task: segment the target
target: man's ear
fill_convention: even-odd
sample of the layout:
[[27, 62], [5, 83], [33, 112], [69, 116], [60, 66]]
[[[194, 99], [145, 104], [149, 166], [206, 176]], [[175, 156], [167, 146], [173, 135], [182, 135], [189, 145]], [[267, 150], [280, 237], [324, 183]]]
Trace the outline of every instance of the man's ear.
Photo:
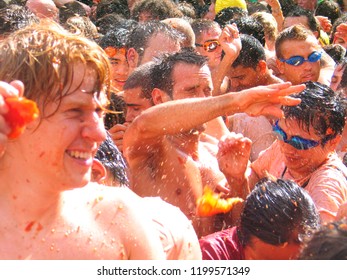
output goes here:
[[102, 184], [104, 183], [102, 182], [106, 179], [107, 173], [106, 169], [104, 166], [99, 160], [94, 158], [93, 160], [92, 169], [92, 181]]
[[260, 74], [264, 74], [266, 73], [267, 65], [266, 61], [262, 60], [261, 59], [258, 63], [256, 71], [257, 70]]
[[342, 135], [337, 135], [336, 137], [328, 141], [327, 144], [329, 143], [331, 145], [332, 149], [336, 149], [342, 138]]
[[138, 65], [139, 59], [139, 55], [135, 49], [133, 48], [129, 48], [127, 51], [127, 59], [129, 67], [135, 69]]
[[153, 102], [155, 105], [163, 103], [168, 101], [171, 100], [171, 99], [167, 93], [160, 89], [156, 88], [155, 87], [152, 91], [152, 98]]

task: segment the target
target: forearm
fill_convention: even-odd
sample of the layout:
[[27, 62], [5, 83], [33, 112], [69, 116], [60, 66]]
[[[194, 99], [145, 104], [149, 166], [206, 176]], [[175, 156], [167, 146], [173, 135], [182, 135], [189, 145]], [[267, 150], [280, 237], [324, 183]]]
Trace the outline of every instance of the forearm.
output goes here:
[[248, 164], [243, 174], [233, 174], [230, 172], [226, 173], [225, 171], [224, 174], [226, 177], [230, 188], [230, 192], [229, 193], [231, 197], [239, 197], [245, 200], [250, 191], [249, 178], [251, 173], [251, 169], [250, 164]]
[[277, 23], [277, 27], [279, 32], [282, 31], [283, 27], [284, 16], [283, 15], [280, 3], [276, 0], [272, 1], [266, 1], [269, 5], [271, 8], [272, 14], [275, 19]]
[[133, 123], [129, 128], [136, 127], [143, 137], [153, 137], [168, 134], [175, 134], [192, 129], [220, 116], [234, 113], [233, 107], [237, 108], [238, 107], [233, 105], [236, 104], [236, 98], [231, 93], [220, 96], [201, 98], [190, 98], [166, 102], [152, 107], [144, 111], [139, 117], [135, 119]]
[[238, 57], [234, 57], [227, 55], [225, 55], [217, 69], [212, 75], [213, 89], [214, 87], [212, 95], [215, 96], [222, 94], [221, 90], [221, 86], [223, 82], [224, 79], [227, 75], [228, 70], [236, 59]]

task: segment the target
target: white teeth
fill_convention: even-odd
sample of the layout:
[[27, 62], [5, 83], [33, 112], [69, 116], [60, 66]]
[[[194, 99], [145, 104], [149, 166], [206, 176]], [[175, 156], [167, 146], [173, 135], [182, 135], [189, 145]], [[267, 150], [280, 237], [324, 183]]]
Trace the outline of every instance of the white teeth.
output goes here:
[[91, 157], [91, 153], [85, 152], [74, 151], [70, 151], [69, 154], [71, 156], [75, 158], [82, 159], [89, 159]]

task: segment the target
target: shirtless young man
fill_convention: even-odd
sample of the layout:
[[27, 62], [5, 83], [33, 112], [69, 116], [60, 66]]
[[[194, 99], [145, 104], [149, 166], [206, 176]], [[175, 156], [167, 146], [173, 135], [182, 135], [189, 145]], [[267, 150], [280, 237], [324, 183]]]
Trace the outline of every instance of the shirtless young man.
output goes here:
[[[22, 83], [16, 82], [16, 88], [2, 82], [0, 86], [0, 136], [2, 155], [0, 159], [0, 210], [2, 218], [0, 224], [0, 259], [165, 259], [160, 241], [145, 210], [139, 207], [139, 197], [119, 189], [103, 187], [95, 183], [90, 183], [93, 157], [106, 135], [102, 119], [102, 103], [110, 83], [108, 58], [98, 45], [77, 35], [72, 35], [53, 23], [43, 23], [16, 32], [1, 42], [1, 60], [0, 80], [8, 83], [14, 80], [24, 81], [25, 91]], [[20, 94], [37, 102], [40, 112], [40, 117], [26, 127], [25, 131], [18, 138], [6, 141], [8, 130], [3, 114], [7, 112], [6, 96]]]
[[[155, 67], [152, 73], [154, 88], [152, 92], [152, 100], [155, 105], [144, 111], [130, 124], [124, 135], [123, 152], [128, 162], [131, 174], [130, 181], [135, 192], [142, 196], [159, 196], [168, 202], [178, 207], [191, 219], [199, 237], [204, 235], [214, 230], [210, 222], [201, 221], [196, 215], [196, 200], [202, 193], [205, 185], [215, 187], [223, 175], [220, 171], [213, 151], [209, 151], [200, 139], [204, 130], [204, 123], [223, 115], [227, 115], [243, 111], [252, 115], [267, 114], [271, 113], [279, 116], [283, 114], [277, 106], [282, 102], [293, 105], [300, 101], [282, 97], [305, 87], [300, 85], [292, 87], [288, 83], [255, 88], [237, 93], [229, 93], [221, 96], [211, 97], [212, 85], [211, 75], [205, 58], [191, 51], [185, 51], [166, 56]], [[227, 190], [231, 196], [240, 196], [232, 190]]]
[[301, 98], [301, 103], [296, 106], [283, 108], [284, 117], [277, 120], [273, 126], [273, 130], [278, 139], [254, 161], [250, 164], [248, 160], [251, 144], [250, 140], [240, 135], [231, 134], [226, 138], [220, 141], [220, 147], [218, 156], [221, 168], [228, 178], [237, 178], [233, 187], [243, 189], [252, 188], [258, 180], [269, 175], [279, 178], [294, 180], [300, 186], [306, 190], [312, 198], [319, 212], [322, 223], [335, 220], [340, 206], [347, 201], [347, 168], [336, 154], [336, 149], [341, 139], [346, 117], [346, 103], [342, 96], [323, 84], [307, 82], [306, 89], [294, 96]]

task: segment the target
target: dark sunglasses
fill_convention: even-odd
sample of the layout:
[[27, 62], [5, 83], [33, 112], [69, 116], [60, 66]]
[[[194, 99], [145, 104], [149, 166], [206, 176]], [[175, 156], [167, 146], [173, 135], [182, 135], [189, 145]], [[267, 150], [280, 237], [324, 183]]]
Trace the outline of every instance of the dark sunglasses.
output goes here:
[[317, 146], [322, 142], [320, 141], [311, 140], [303, 138], [299, 136], [292, 136], [289, 140], [285, 130], [284, 132], [278, 124], [278, 119], [273, 126], [273, 131], [276, 135], [279, 140], [284, 142], [290, 145], [299, 150], [307, 150]]
[[280, 59], [281, 62], [284, 62], [290, 65], [296, 66], [300, 66], [301, 65], [305, 62], [309, 62], [313, 63], [318, 61], [321, 59], [322, 55], [322, 53], [317, 51], [314, 51], [309, 55], [307, 61], [304, 57], [300, 56], [295, 56], [291, 57], [288, 59]]
[[207, 41], [202, 44], [195, 43], [197, 44], [194, 45], [201, 47], [203, 47], [205, 51], [210, 52], [212, 52], [216, 50], [219, 45], [220, 47], [220, 44], [218, 40], [210, 40], [212, 41]]

